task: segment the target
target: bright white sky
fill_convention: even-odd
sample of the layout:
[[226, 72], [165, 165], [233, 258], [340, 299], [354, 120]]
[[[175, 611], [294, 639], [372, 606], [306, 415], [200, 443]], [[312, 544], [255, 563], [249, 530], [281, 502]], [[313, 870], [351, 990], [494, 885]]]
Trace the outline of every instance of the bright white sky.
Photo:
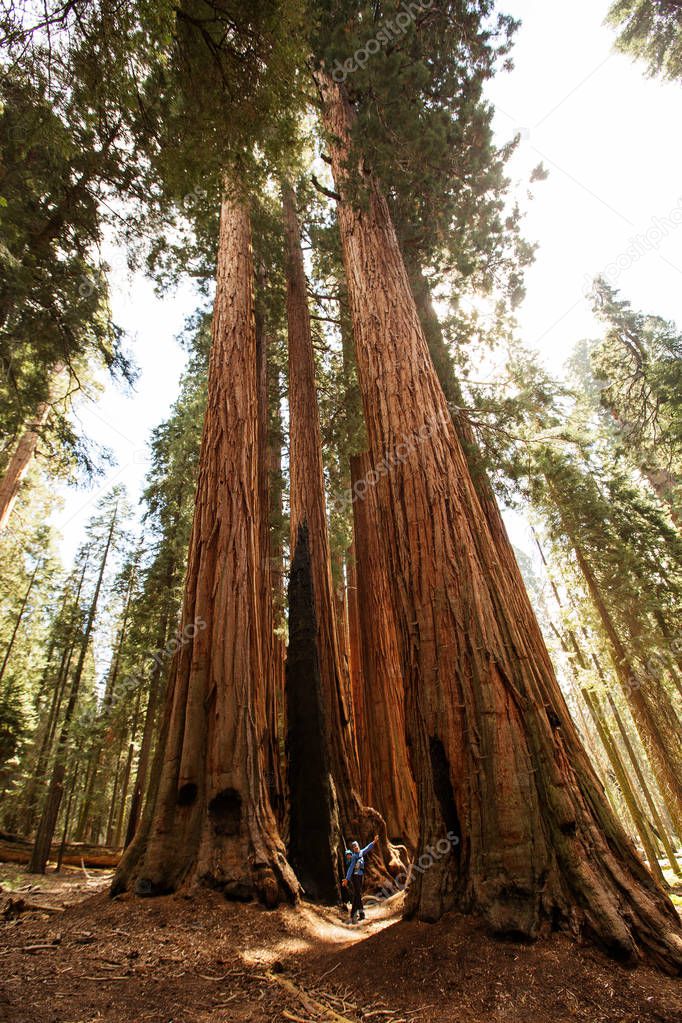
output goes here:
[[[569, 11], [545, 0], [509, 0], [500, 7], [523, 21], [514, 51], [515, 70], [494, 80], [488, 95], [497, 109], [495, 124], [501, 144], [520, 131], [523, 139], [510, 168], [518, 200], [526, 214], [524, 236], [539, 244], [536, 261], [527, 274], [527, 297], [518, 315], [522, 341], [539, 350], [547, 367], [557, 373], [577, 340], [600, 332], [585, 295], [587, 281], [620, 261], [624, 266], [608, 277], [637, 308], [682, 322], [682, 227], [669, 220], [671, 213], [682, 221], [682, 86], [645, 79], [642, 66], [613, 51], [614, 32], [602, 24], [609, 5], [608, 0], [573, 0]], [[132, 350], [142, 373], [133, 396], [125, 396], [110, 386], [98, 404], [81, 410], [83, 431], [114, 451], [118, 464], [91, 491], [65, 489], [65, 505], [54, 522], [64, 536], [62, 556], [69, 563], [97, 497], [117, 482], [125, 483], [133, 501], [137, 501], [146, 469], [146, 445], [152, 428], [167, 416], [176, 395], [185, 357], [174, 339], [197, 303], [189, 285], [162, 300], [155, 298], [150, 282], [116, 273], [113, 301], [116, 321], [129, 332]], [[527, 196], [530, 171], [542, 161], [551, 174], [547, 180], [532, 185], [533, 201]], [[634, 257], [626, 255], [634, 239], [640, 239]]]

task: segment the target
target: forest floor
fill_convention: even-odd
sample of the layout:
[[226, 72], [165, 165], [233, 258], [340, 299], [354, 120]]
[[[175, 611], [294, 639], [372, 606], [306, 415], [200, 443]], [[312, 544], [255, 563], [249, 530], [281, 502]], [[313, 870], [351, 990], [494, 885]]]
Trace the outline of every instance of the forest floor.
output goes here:
[[356, 929], [342, 922], [338, 910], [309, 906], [268, 911], [257, 906], [228, 903], [219, 894], [202, 890], [193, 897], [182, 895], [143, 900], [125, 895], [111, 901], [106, 892], [111, 874], [71, 869], [41, 879], [0, 863], [0, 1022], [5, 1023], [304, 1023], [561, 1023], [682, 1023], [682, 984], [649, 968], [626, 970], [591, 948], [580, 948], [560, 934], [532, 945], [492, 940], [476, 922], [452, 914], [435, 925], [400, 921], [400, 896], [380, 906], [368, 906], [367, 920]]

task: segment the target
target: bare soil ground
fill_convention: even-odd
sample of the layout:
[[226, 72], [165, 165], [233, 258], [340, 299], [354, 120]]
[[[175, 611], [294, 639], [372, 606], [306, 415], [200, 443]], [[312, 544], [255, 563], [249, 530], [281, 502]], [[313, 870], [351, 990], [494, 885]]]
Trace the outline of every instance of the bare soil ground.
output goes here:
[[[533, 945], [493, 941], [476, 922], [452, 914], [436, 925], [400, 921], [400, 900], [368, 909], [368, 920], [356, 929], [341, 922], [338, 911], [308, 906], [267, 911], [254, 904], [238, 906], [209, 891], [145, 900], [124, 896], [112, 901], [105, 892], [111, 875], [73, 870], [36, 879], [12, 867], [0, 866], [0, 1022], [7, 1023], [335, 1023], [585, 1023], [682, 1023], [682, 984], [649, 968], [626, 970], [591, 948], [579, 948], [561, 934]], [[2, 914], [10, 899], [43, 907], [21, 912], [10, 906], [5, 919]]]

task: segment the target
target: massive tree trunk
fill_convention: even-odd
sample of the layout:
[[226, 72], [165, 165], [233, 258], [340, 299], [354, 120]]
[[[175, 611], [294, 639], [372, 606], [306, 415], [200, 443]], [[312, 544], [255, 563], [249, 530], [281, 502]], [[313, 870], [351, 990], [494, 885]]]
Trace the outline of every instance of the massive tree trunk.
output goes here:
[[509, 596], [514, 601], [516, 613], [534, 638], [537, 651], [544, 654], [548, 670], [553, 670], [519, 566], [487, 472], [483, 455], [465, 409], [464, 396], [455, 371], [455, 364], [444, 337], [442, 328], [434, 307], [429, 286], [420, 266], [412, 261], [407, 267], [408, 277], [415, 300], [417, 311], [432, 362], [446, 399], [456, 434], [466, 460], [472, 483], [499, 559], [501, 569], [507, 575]]
[[79, 694], [81, 681], [93, 627], [97, 612], [102, 583], [115, 529], [117, 510], [113, 514], [83, 635], [78, 660], [70, 686], [69, 697], [62, 721], [51, 778], [36, 835], [32, 854], [28, 869], [31, 873], [45, 873], [63, 796], [68, 741], [70, 737], [71, 725]]
[[[260, 547], [262, 559], [261, 588], [261, 617], [263, 628], [263, 667], [265, 684], [266, 728], [264, 739], [268, 795], [277, 820], [282, 823], [284, 817], [284, 791], [280, 760], [279, 714], [283, 697], [283, 664], [280, 638], [275, 634], [273, 574], [274, 551], [272, 544], [270, 523], [271, 511], [270, 474], [272, 461], [269, 400], [268, 341], [261, 305], [257, 298], [256, 305], [256, 363], [258, 406], [258, 478], [260, 521]], [[264, 275], [259, 272], [259, 292], [265, 287]]]
[[497, 552], [430, 358], [385, 200], [362, 161], [356, 161], [363, 202], [351, 203], [348, 168], [352, 111], [344, 92], [325, 73], [318, 74], [337, 190], [341, 192], [339, 220], [371, 461], [374, 467], [406, 693], [406, 721], [418, 792], [421, 851], [427, 862], [409, 887], [408, 910], [432, 921], [452, 907], [484, 914], [494, 932], [534, 937], [550, 925], [578, 929], [621, 958], [633, 962], [645, 953], [668, 970], [682, 970], [682, 936], [676, 911], [649, 874], [608, 805], [559, 690], [537, 623], [532, 627], [524, 610], [527, 600]]
[[263, 740], [266, 724], [263, 658], [261, 514], [258, 480], [259, 432], [253, 262], [249, 214], [244, 202], [233, 196], [224, 197], [221, 212], [207, 407], [201, 449], [194, 519], [190, 541], [180, 638], [169, 695], [163, 757], [150, 811], [123, 858], [113, 884], [114, 893], [135, 883], [139, 894], [164, 893], [194, 880], [221, 888], [228, 898], [249, 898], [255, 895], [271, 906], [283, 896], [295, 900], [299, 886], [287, 861], [267, 793]]
[[[348, 621], [348, 645], [350, 688], [353, 717], [353, 733], [360, 769], [360, 787], [363, 799], [369, 805], [379, 805], [372, 797], [371, 753], [365, 704], [365, 685], [362, 664], [362, 631], [358, 601], [358, 568], [355, 541], [347, 552], [347, 584], [346, 601]], [[387, 828], [390, 834], [389, 822], [384, 813], [387, 824]]]
[[[339, 651], [326, 517], [321, 436], [305, 273], [293, 189], [285, 184], [283, 194], [287, 265], [287, 307], [289, 350], [290, 510], [292, 565], [289, 594], [289, 645], [286, 670], [287, 702], [287, 754], [290, 807], [290, 856], [305, 889], [314, 897], [336, 900], [343, 861], [342, 838], [367, 840], [379, 826], [378, 815], [364, 809], [359, 792], [359, 768], [352, 733], [352, 722]], [[319, 707], [314, 692], [319, 688]], [[327, 779], [317, 776], [328, 771]]]
[[404, 690], [396, 627], [393, 619], [389, 577], [381, 545], [381, 523], [369, 456], [364, 453], [351, 459], [354, 528], [357, 563], [357, 596], [361, 642], [363, 724], [367, 739], [371, 785], [371, 800], [385, 818], [389, 834], [394, 841], [404, 841], [414, 853], [417, 846], [418, 828], [416, 792], [405, 734]]

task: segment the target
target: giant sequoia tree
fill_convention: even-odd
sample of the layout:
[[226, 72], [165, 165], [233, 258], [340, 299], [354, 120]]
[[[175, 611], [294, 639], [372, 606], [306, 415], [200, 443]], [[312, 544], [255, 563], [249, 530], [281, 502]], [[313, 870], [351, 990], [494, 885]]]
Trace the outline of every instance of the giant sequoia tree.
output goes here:
[[287, 307], [289, 350], [290, 484], [290, 516], [292, 567], [289, 595], [289, 642], [287, 654], [287, 746], [289, 787], [291, 800], [290, 845], [293, 860], [306, 888], [328, 898], [336, 896], [338, 870], [343, 862], [341, 839], [355, 834], [367, 838], [384, 824], [376, 813], [361, 805], [358, 758], [351, 729], [352, 715], [348, 698], [348, 684], [341, 663], [334, 606], [326, 515], [321, 434], [315, 382], [315, 363], [308, 306], [306, 279], [293, 189], [285, 184], [283, 192], [287, 262]]
[[[120, 866], [114, 890], [136, 883], [139, 891], [151, 893], [175, 888], [185, 880], [204, 880], [239, 898], [256, 893], [271, 905], [283, 895], [295, 899], [299, 885], [287, 863], [268, 794], [264, 750], [267, 734], [265, 666], [272, 616], [266, 614], [265, 560], [262, 500], [262, 411], [260, 399], [250, 216], [246, 196], [224, 181], [257, 180], [258, 156], [275, 154], [284, 137], [290, 145], [296, 107], [282, 68], [296, 65], [286, 27], [297, 6], [266, 2], [248, 10], [239, 5], [207, 14], [202, 2], [189, 2], [163, 8], [173, 24], [162, 61], [157, 62], [143, 49], [150, 117], [157, 117], [158, 136], [141, 135], [163, 193], [160, 205], [166, 213], [181, 203], [203, 245], [201, 267], [211, 266], [210, 248], [216, 226], [212, 199], [220, 193], [220, 218], [208, 393], [180, 632], [145, 814]], [[150, 13], [145, 4], [134, 7], [144, 39]], [[169, 257], [160, 240], [154, 257], [187, 259], [186, 249]], [[122, 71], [124, 98], [132, 84]]]
[[340, 852], [339, 794], [347, 801], [352, 796], [351, 749], [349, 738], [350, 713], [346, 704], [333, 603], [330, 556], [326, 520], [322, 450], [305, 272], [293, 188], [285, 183], [283, 197], [286, 250], [291, 485], [290, 490], [290, 523], [292, 568], [289, 591], [289, 638], [286, 667], [287, 718], [287, 771], [291, 802], [290, 847], [293, 861], [306, 889], [320, 896], [333, 897], [336, 890], [336, 866]]
[[[682, 968], [682, 939], [676, 913], [644, 867], [612, 813], [567, 711], [537, 625], [531, 632], [517, 610], [522, 601], [499, 560], [428, 353], [386, 202], [373, 175], [351, 149], [353, 113], [344, 90], [319, 70], [324, 122], [330, 139], [334, 176], [340, 193], [339, 216], [360, 383], [392, 588], [406, 692], [407, 725], [416, 777], [420, 818], [420, 847], [435, 846], [452, 835], [450, 851], [414, 881], [409, 894], [410, 909], [425, 919], [435, 919], [452, 906], [482, 912], [496, 931], [534, 936], [553, 923], [582, 928], [614, 953], [632, 961], [644, 952], [671, 970]], [[363, 202], [354, 203], [351, 188], [359, 179]]]
[[266, 726], [263, 664], [262, 603], [258, 597], [262, 562], [258, 476], [258, 405], [253, 265], [249, 216], [244, 200], [231, 193], [222, 202], [207, 409], [202, 444], [194, 520], [190, 542], [180, 638], [169, 694], [167, 734], [159, 783], [147, 819], [122, 861], [114, 887], [119, 889], [136, 876], [138, 892], [170, 891], [190, 877], [221, 886], [227, 894], [240, 898], [256, 892], [270, 905], [283, 895], [295, 899], [299, 886], [287, 863], [267, 791], [261, 746]]

